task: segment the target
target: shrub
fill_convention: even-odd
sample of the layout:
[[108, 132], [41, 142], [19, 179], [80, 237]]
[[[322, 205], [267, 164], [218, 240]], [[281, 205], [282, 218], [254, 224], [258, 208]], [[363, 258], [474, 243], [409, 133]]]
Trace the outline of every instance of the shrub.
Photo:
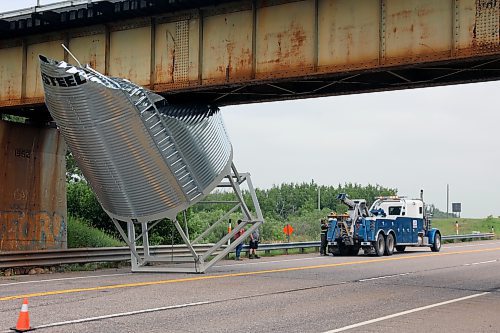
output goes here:
[[72, 216], [68, 216], [68, 248], [101, 247], [108, 247], [123, 246], [124, 244], [117, 239], [102, 231], [98, 229], [91, 227], [87, 222], [82, 219], [76, 218]]

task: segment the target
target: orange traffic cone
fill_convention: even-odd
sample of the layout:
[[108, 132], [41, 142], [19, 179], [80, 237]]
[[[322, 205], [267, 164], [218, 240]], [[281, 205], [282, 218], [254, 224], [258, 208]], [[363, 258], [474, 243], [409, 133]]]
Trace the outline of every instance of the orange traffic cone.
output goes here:
[[29, 314], [28, 309], [28, 299], [24, 298], [20, 313], [18, 319], [16, 327], [11, 329], [17, 332], [24, 332], [32, 330], [30, 326]]

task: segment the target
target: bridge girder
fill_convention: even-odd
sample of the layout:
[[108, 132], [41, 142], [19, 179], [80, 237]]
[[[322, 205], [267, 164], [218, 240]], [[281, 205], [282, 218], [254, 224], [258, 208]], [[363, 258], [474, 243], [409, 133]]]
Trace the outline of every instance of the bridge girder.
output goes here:
[[36, 59], [39, 53], [58, 59], [74, 62], [59, 45], [65, 43], [79, 60], [108, 75], [127, 78], [164, 95], [172, 102], [190, 102], [194, 100], [223, 105], [302, 98], [494, 80], [500, 79], [500, 1], [478, 0], [281, 0], [271, 1], [212, 1], [210, 6], [177, 8], [161, 13], [137, 12], [138, 17], [113, 16], [107, 21], [85, 27], [68, 28], [39, 34], [35, 33], [0, 40], [0, 113], [8, 113], [43, 116], [43, 104], [43, 93]]

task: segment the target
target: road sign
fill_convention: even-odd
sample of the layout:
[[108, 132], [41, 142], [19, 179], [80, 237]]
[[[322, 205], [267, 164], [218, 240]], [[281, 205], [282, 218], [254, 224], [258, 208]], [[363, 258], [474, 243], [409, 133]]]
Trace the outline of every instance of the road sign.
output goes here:
[[452, 212], [456, 213], [460, 213], [461, 211], [461, 203], [452, 203]]
[[286, 235], [290, 236], [293, 232], [294, 231], [293, 227], [289, 224], [288, 224], [284, 226], [283, 231]]

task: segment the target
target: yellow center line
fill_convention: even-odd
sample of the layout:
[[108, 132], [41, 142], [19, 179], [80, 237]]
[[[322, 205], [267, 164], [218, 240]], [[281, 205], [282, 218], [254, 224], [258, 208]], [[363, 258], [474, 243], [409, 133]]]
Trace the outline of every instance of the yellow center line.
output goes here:
[[417, 259], [437, 256], [441, 256], [487, 252], [499, 251], [500, 247], [494, 248], [458, 251], [439, 253], [431, 253], [416, 255], [361, 260], [349, 262], [314, 265], [255, 271], [215, 275], [207, 276], [208, 275], [183, 278], [164, 280], [131, 283], [72, 289], [48, 291], [36, 293], [16, 295], [0, 297], [0, 301], [5, 301], [26, 298], [75, 293], [93, 291], [97, 291], [148, 286], [182, 282], [198, 281], [216, 279], [264, 274], [296, 271], [318, 269], [345, 266], [357, 265], [382, 262]]

